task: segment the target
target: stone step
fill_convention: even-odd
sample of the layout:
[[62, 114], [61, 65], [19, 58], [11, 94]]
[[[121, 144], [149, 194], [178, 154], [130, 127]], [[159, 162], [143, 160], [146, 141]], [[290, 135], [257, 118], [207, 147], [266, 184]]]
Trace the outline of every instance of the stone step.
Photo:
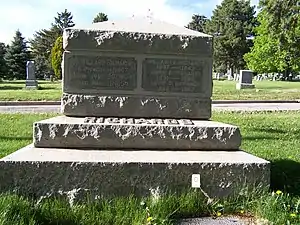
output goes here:
[[242, 151], [165, 151], [161, 150], [151, 151], [125, 151], [117, 150], [113, 151], [97, 150], [86, 151], [77, 149], [39, 148], [30, 145], [0, 160], [0, 174], [0, 188], [1, 192], [17, 190], [22, 193], [38, 196], [44, 196], [64, 194], [78, 198], [82, 197], [81, 193], [87, 191], [91, 197], [99, 196], [103, 197], [136, 195], [134, 196], [148, 196], [154, 193], [160, 195], [168, 191], [180, 193], [191, 189], [193, 174], [200, 174], [200, 190], [211, 198], [238, 194], [244, 187], [263, 188], [268, 187], [270, 180], [270, 163], [267, 161]]
[[146, 119], [89, 117], [84, 118], [74, 117], [59, 116], [34, 123], [34, 143], [35, 147], [79, 148], [88, 149], [92, 148], [101, 149], [168, 149], [175, 150], [179, 149], [210, 150], [238, 150], [241, 143], [241, 136], [239, 128], [232, 125], [210, 121], [182, 119], [181, 120], [173, 119]]
[[[67, 116], [77, 116], [82, 117], [89, 116], [108, 117], [112, 116], [117, 117], [131, 117], [138, 118], [142, 117], [165, 118], [178, 118], [207, 119], [211, 118], [211, 99], [197, 96], [159, 96], [154, 92], [147, 95], [140, 93], [136, 95], [122, 93], [122, 94], [105, 93], [101, 94], [73, 94], [63, 93], [61, 101], [61, 112]], [[117, 92], [116, 90], [111, 92]]]

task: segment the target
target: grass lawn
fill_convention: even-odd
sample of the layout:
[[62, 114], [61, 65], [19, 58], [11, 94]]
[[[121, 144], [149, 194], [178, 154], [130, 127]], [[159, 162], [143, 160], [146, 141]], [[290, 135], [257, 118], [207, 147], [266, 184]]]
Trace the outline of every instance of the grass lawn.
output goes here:
[[[300, 99], [300, 82], [262, 81], [254, 81], [257, 89], [240, 90], [236, 90], [235, 86], [236, 82], [230, 81], [224, 80], [226, 81], [214, 81], [213, 94], [213, 99], [216, 100], [262, 100], [266, 99], [271, 100], [291, 100]], [[40, 90], [28, 90], [24, 89], [25, 85], [25, 81], [7, 81], [0, 83], [0, 101], [11, 101], [16, 100], [21, 101], [32, 100], [30, 101], [51, 100], [60, 100], [61, 94], [61, 82], [52, 83], [48, 81], [39, 81], [40, 86]]]
[[6, 81], [0, 82], [0, 101], [53, 101], [60, 100], [62, 92], [61, 89], [61, 82], [59, 81], [53, 82], [53, 83], [49, 81], [38, 81], [39, 85], [39, 89], [37, 90], [31, 90], [25, 89], [25, 81], [19, 80], [17, 81]]
[[254, 81], [255, 89], [250, 89], [236, 90], [235, 83], [237, 82], [231, 81], [224, 80], [226, 81], [214, 81], [213, 86], [213, 100], [291, 100], [300, 99], [300, 82], [295, 82], [273, 81]]
[[[242, 149], [272, 162], [272, 173], [271, 177], [272, 191], [264, 193], [244, 193], [234, 199], [216, 200], [208, 204], [199, 191], [192, 191], [186, 195], [165, 197], [155, 201], [151, 199], [143, 199], [145, 205], [140, 204], [142, 199], [131, 198], [125, 199], [115, 199], [111, 201], [97, 201], [93, 203], [71, 205], [67, 202], [50, 199], [44, 199], [38, 204], [32, 200], [29, 200], [19, 196], [3, 194], [0, 198], [0, 224], [61, 224], [65, 225], [73, 224], [78, 225], [91, 224], [174, 224], [177, 218], [196, 216], [213, 215], [218, 216], [235, 214], [243, 217], [260, 218], [271, 221], [275, 224], [300, 224], [300, 112], [276, 113], [241, 113], [215, 112], [212, 120], [238, 125], [241, 129], [243, 137]], [[54, 114], [26, 114], [26, 116], [19, 114], [0, 114], [0, 153], [3, 157], [32, 142], [32, 122], [54, 116]]]

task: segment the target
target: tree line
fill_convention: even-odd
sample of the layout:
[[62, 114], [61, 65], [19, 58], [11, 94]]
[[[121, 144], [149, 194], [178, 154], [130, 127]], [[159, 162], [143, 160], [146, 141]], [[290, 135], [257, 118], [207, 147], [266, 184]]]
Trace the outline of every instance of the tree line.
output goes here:
[[[61, 67], [63, 48], [63, 42], [62, 38], [63, 30], [66, 28], [75, 26], [72, 13], [67, 10], [59, 13], [54, 17], [54, 21], [48, 29], [41, 29], [34, 34], [32, 39], [26, 41], [21, 32], [17, 30], [10, 45], [5, 45], [4, 43], [0, 43], [0, 80], [5, 79], [9, 80], [14, 79], [26, 79], [26, 61], [33, 60], [35, 64], [37, 78], [41, 79], [55, 75], [59, 80], [61, 77]], [[107, 21], [108, 19], [107, 15], [99, 12], [93, 20], [93, 23]]]
[[[300, 33], [299, 14], [300, 6], [297, 0], [260, 0], [258, 7], [258, 13], [255, 12], [255, 7], [250, 5], [250, 0], [223, 0], [221, 4], [216, 6], [212, 13], [211, 19], [199, 14], [193, 15], [190, 22], [186, 26], [187, 28], [212, 35], [214, 39], [213, 52], [214, 63], [213, 68], [215, 72], [229, 72], [234, 73], [241, 69], [250, 69], [258, 73], [283, 73], [283, 79], [289, 79], [291, 74], [299, 73], [300, 67]], [[17, 31], [13, 40], [9, 46], [0, 42], [0, 78], [9, 79], [25, 79], [26, 60], [34, 60], [35, 62], [38, 78], [42, 78], [51, 74], [55, 74], [59, 79], [61, 76], [61, 65], [63, 48], [62, 45], [62, 33], [64, 28], [73, 27], [74, 25], [72, 13], [66, 10], [58, 13], [49, 29], [43, 29], [36, 32], [31, 40], [27, 42], [22, 36], [21, 32]], [[104, 13], [100, 13], [91, 21], [94, 23], [108, 20], [108, 16]]]

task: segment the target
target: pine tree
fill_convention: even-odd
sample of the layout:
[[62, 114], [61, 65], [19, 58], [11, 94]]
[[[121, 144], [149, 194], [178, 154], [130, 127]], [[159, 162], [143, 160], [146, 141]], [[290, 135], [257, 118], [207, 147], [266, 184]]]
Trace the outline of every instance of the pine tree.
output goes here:
[[206, 16], [202, 15], [195, 14], [192, 16], [192, 20], [187, 26], [187, 28], [197, 31], [205, 33], [206, 31], [205, 29], [207, 21], [208, 21], [208, 18]]
[[256, 21], [254, 7], [250, 6], [250, 0], [225, 0], [214, 10], [210, 21], [207, 22], [206, 28], [209, 34], [214, 35], [214, 67], [217, 72], [225, 68], [227, 69], [231, 69], [232, 73], [236, 70], [241, 69], [245, 67], [245, 62], [243, 58], [245, 53], [249, 52], [250, 48], [252, 45], [252, 41], [247, 39], [253, 35], [253, 29], [256, 24]]
[[63, 39], [62, 37], [58, 37], [55, 43], [55, 44], [52, 49], [51, 53], [52, 67], [54, 71], [55, 75], [58, 79], [61, 79], [62, 71], [61, 65], [62, 61], [63, 53]]
[[54, 45], [58, 37], [62, 36], [64, 28], [71, 27], [75, 25], [73, 22], [73, 17], [71, 13], [66, 10], [63, 12], [57, 13], [57, 17], [55, 17], [50, 29], [43, 29], [39, 31], [34, 34], [34, 38], [30, 41], [31, 45], [32, 53], [34, 58], [36, 69], [37, 77], [43, 78], [44, 75], [49, 76], [54, 73], [52, 67], [52, 63], [51, 52]]
[[54, 73], [53, 72], [51, 64], [51, 50], [56, 40], [60, 35], [60, 30], [56, 27], [52, 27], [49, 29], [44, 29], [39, 31], [34, 34], [34, 38], [30, 41], [32, 53], [35, 63], [37, 77], [42, 78], [46, 75], [47, 76], [51, 76], [49, 75]]
[[55, 19], [55, 23], [53, 24], [52, 25], [60, 30], [60, 35], [62, 35], [64, 29], [70, 27], [74, 27], [75, 25], [73, 21], [73, 17], [72, 13], [67, 11], [67, 9], [64, 9], [66, 10], [60, 13], [57, 13], [57, 17], [53, 18]]
[[7, 49], [5, 44], [4, 43], [0, 43], [0, 80], [6, 77], [7, 73], [7, 66], [5, 58], [5, 56]]
[[100, 14], [99, 12], [93, 20], [93, 23], [104, 22], [104, 21], [108, 21], [108, 16], [105, 14], [101, 12]]
[[19, 30], [17, 30], [13, 40], [6, 53], [5, 58], [7, 63], [8, 73], [8, 78], [11, 79], [26, 79], [26, 64], [29, 59], [30, 61], [30, 56], [28, 51], [27, 48], [26, 42], [24, 38]]

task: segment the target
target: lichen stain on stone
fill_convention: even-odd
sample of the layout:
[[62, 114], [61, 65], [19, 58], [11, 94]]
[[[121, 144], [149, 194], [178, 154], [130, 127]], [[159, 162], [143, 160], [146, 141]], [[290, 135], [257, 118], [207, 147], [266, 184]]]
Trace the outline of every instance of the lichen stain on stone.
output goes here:
[[223, 189], [231, 187], [233, 184], [233, 183], [228, 181], [228, 182], [221, 181], [221, 184], [220, 182], [219, 187]]
[[34, 139], [35, 142], [40, 142], [43, 136], [43, 132], [40, 126], [38, 125], [40, 124], [35, 123], [34, 126], [35, 131], [33, 132], [35, 132]]
[[162, 110], [167, 107], [167, 106], [161, 103], [160, 102], [158, 99], [153, 98], [149, 98], [147, 99], [141, 100], [140, 103], [141, 101], [141, 106], [144, 106], [151, 103], [155, 103], [158, 107], [161, 111]]
[[99, 32], [96, 32], [94, 39], [96, 40], [97, 44], [98, 45], [99, 45], [103, 44], [105, 40], [109, 40], [113, 38], [115, 34], [115, 32], [111, 31], [103, 31]]
[[223, 143], [225, 143], [235, 134], [238, 129], [237, 127], [219, 127], [212, 129], [214, 130], [214, 134], [212, 138], [212, 139], [216, 138], [219, 141]]
[[58, 125], [56, 124], [48, 124], [49, 136], [51, 139], [55, 139], [56, 136], [58, 131]]

